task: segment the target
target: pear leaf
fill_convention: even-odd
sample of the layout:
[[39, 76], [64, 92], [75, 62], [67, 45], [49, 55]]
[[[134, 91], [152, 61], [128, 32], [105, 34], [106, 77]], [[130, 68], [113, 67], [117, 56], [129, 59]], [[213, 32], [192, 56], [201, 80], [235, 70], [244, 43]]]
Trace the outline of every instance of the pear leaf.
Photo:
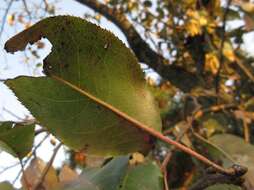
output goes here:
[[24, 49], [28, 43], [34, 43], [43, 37], [48, 39], [52, 44], [52, 51], [44, 60], [44, 71], [47, 77], [19, 77], [13, 80], [6, 81], [6, 84], [14, 91], [16, 95], [29, 110], [38, 121], [68, 146], [77, 150], [81, 150], [94, 155], [106, 155], [106, 156], [126, 154], [131, 152], [146, 151], [151, 147], [150, 138], [146, 133], [136, 128], [133, 123], [127, 120], [99, 102], [94, 99], [102, 101], [114, 108], [157, 131], [161, 131], [161, 122], [159, 113], [153, 97], [146, 86], [143, 74], [133, 53], [118, 39], [111, 33], [99, 27], [80, 18], [69, 16], [57, 16], [44, 19], [36, 24], [13, 37], [5, 43], [5, 49], [9, 52], [13, 52]]

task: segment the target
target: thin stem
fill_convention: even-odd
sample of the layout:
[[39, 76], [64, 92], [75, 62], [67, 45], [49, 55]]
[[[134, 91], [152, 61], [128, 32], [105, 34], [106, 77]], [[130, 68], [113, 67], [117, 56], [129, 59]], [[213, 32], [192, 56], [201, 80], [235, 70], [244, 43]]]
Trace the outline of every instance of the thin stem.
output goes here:
[[[34, 147], [32, 152], [34, 153], [32, 154], [30, 154], [24, 162], [23, 165], [24, 168], [26, 165], [30, 160], [35, 153], [36, 151], [41, 145], [49, 136], [51, 134], [47, 134], [38, 144]], [[12, 184], [15, 184], [16, 182], [19, 178], [22, 173], [22, 169], [21, 169], [14, 180], [13, 180]]]
[[233, 168], [226, 169], [218, 165], [202, 155], [183, 145], [165, 136], [161, 133], [146, 125], [133, 118], [109, 104], [97, 98], [91, 94], [85, 91], [65, 80], [53, 74], [50, 74], [51, 77], [56, 80], [70, 87], [80, 93], [84, 95], [93, 101], [106, 108], [110, 110], [117, 115], [123, 118], [133, 124], [136, 128], [140, 129], [161, 140], [176, 147], [177, 148], [192, 156], [206, 164], [214, 168], [222, 173], [225, 173], [229, 175], [235, 175], [235, 170], [231, 169]]
[[32, 16], [31, 18], [31, 14], [28, 8], [26, 0], [22, 0], [25, 10], [27, 13], [30, 20], [31, 22]]
[[21, 169], [23, 176], [24, 182], [27, 189], [30, 190], [31, 188], [31, 186], [28, 181], [27, 178], [26, 174], [24, 170], [24, 166], [22, 162], [22, 160], [18, 160], [20, 161]]
[[62, 143], [59, 143], [54, 150], [54, 151], [50, 160], [47, 165], [44, 169], [40, 178], [32, 190], [36, 190], [40, 187], [44, 180], [53, 163], [58, 151], [62, 145]]

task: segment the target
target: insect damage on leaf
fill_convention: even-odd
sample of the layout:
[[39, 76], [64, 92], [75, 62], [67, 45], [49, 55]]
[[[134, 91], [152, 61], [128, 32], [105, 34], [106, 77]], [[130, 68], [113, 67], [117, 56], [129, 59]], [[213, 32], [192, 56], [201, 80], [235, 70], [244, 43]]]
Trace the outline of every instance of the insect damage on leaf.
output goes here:
[[[147, 150], [151, 145], [149, 140], [143, 140], [147, 138], [145, 132], [133, 127], [133, 123], [118, 115], [111, 110], [92, 98], [93, 97], [117, 109], [138, 121], [143, 123], [157, 131], [161, 131], [161, 122], [159, 113], [153, 97], [147, 87], [145, 83], [143, 74], [133, 53], [118, 39], [110, 32], [99, 27], [80, 18], [69, 16], [58, 16], [45, 19], [41, 21], [7, 41], [5, 47], [7, 51], [12, 52], [24, 49], [27, 43], [33, 43], [43, 37], [47, 38], [52, 44], [52, 51], [44, 60], [43, 70], [48, 77], [19, 77], [13, 80], [8, 80], [6, 83], [15, 93], [22, 102], [31, 112], [41, 124], [59, 138], [67, 145], [75, 149], [82, 150], [95, 154], [104, 155], [115, 155]], [[90, 94], [89, 96], [83, 94]]]

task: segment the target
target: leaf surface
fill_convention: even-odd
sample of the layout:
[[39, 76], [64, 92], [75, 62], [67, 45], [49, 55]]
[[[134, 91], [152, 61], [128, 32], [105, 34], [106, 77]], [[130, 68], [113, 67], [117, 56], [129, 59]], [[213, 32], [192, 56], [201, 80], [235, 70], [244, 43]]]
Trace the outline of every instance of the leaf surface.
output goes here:
[[44, 71], [48, 77], [41, 77], [37, 78], [27, 77], [20, 77], [16, 79], [7, 81], [6, 83], [42, 125], [46, 127], [67, 145], [75, 149], [84, 150], [89, 153], [99, 155], [112, 155], [125, 154], [130, 152], [143, 151], [150, 147], [149, 138], [145, 133], [135, 128], [133, 124], [99, 103], [81, 93], [85, 92], [117, 109], [138, 121], [158, 131], [161, 131], [161, 122], [158, 110], [155, 104], [153, 97], [146, 86], [142, 72], [135, 57], [127, 47], [111, 33], [79, 18], [68, 16], [58, 16], [45, 19], [10, 39], [5, 46], [6, 50], [10, 52], [14, 52], [18, 50], [23, 50], [28, 43], [33, 43], [44, 37], [48, 39], [53, 45], [52, 51], [44, 61]]
[[61, 188], [65, 190], [163, 190], [163, 179], [162, 174], [159, 167], [155, 163], [150, 161], [136, 166], [130, 165], [128, 166], [129, 156], [120, 156], [122, 157], [117, 157], [113, 159], [107, 164], [101, 168], [94, 168], [93, 170], [86, 172], [86, 171], [80, 176], [78, 180], [75, 180]]
[[5, 151], [14, 156], [20, 158], [22, 158], [28, 154], [31, 149], [33, 144], [34, 134], [34, 125], [29, 125], [25, 126], [23, 125], [17, 124], [13, 127], [14, 124], [11, 122], [6, 122], [1, 124], [0, 127], [0, 148], [4, 151]]
[[[227, 134], [219, 134], [221, 135], [216, 135], [211, 138], [211, 142], [220, 148], [230, 156], [235, 162], [248, 168], [248, 172], [246, 173], [244, 177], [246, 181], [245, 180], [245, 185], [248, 187], [253, 188], [254, 186], [253, 177], [254, 179], [254, 146], [245, 142], [242, 138], [233, 135]], [[232, 165], [231, 161], [221, 154], [221, 158], [224, 162], [224, 166], [228, 167]], [[218, 156], [218, 152], [217, 151], [216, 156]]]
[[162, 190], [163, 188], [163, 177], [159, 167], [154, 163], [152, 162], [147, 162], [149, 163], [142, 164], [130, 169], [129, 170], [126, 175], [123, 181], [122, 188], [121, 186], [120, 190]]
[[12, 185], [8, 182], [1, 182], [0, 185], [0, 189], [3, 190], [15, 190]]

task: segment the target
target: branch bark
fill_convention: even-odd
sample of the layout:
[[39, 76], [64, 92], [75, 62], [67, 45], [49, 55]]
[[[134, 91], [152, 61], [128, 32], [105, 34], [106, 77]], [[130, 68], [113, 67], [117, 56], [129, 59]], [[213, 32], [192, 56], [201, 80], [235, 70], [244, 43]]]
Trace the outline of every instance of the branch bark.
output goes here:
[[162, 56], [157, 53], [153, 50], [151, 48], [142, 38], [135, 28], [125, 15], [119, 10], [110, 7], [95, 0], [75, 0], [78, 2], [88, 7], [101, 14], [120, 28], [120, 29], [126, 37], [129, 44], [131, 48], [140, 62], [142, 62], [146, 64], [157, 72], [161, 77], [170, 81], [174, 85], [180, 89], [186, 92], [191, 90], [195, 86], [199, 84], [200, 82], [199, 78], [193, 73], [186, 71], [184, 68], [170, 64], [169, 65], [169, 61]]

